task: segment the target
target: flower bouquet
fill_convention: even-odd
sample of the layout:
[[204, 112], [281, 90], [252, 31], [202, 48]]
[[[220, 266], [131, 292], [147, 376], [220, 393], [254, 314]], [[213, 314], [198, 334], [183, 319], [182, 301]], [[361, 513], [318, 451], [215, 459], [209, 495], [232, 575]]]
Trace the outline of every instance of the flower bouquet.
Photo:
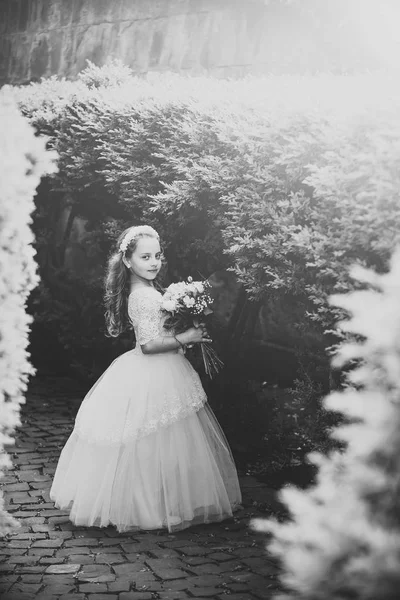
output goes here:
[[[188, 277], [186, 282], [173, 283], [166, 289], [162, 299], [161, 308], [167, 316], [164, 326], [167, 329], [172, 329], [177, 333], [181, 332], [188, 328], [193, 326], [197, 327], [200, 325], [202, 318], [206, 317], [212, 313], [212, 299], [208, 292], [212, 285], [207, 281], [193, 281], [192, 277]], [[200, 344], [206, 374], [211, 378], [223, 368], [223, 363], [217, 355], [211, 344], [204, 342]]]

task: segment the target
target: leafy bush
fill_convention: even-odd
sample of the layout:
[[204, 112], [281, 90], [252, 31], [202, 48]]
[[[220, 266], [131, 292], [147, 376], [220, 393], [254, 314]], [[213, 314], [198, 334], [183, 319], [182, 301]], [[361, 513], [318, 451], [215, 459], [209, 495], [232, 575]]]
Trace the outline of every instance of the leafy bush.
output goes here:
[[[90, 265], [90, 284], [101, 297], [101, 271], [115, 233], [131, 223], [147, 222], [158, 228], [165, 241], [168, 264], [167, 282], [188, 276], [208, 276], [215, 270], [232, 269], [251, 299], [265, 305], [274, 297], [276, 306], [296, 306], [286, 313], [287, 330], [293, 331], [290, 342], [304, 352], [324, 353], [324, 347], [336, 341], [336, 336], [325, 340], [322, 331], [331, 329], [338, 311], [327, 303], [328, 294], [353, 287], [345, 267], [355, 260], [364, 265], [384, 269], [391, 250], [399, 238], [398, 171], [399, 102], [391, 76], [246, 78], [242, 81], [220, 81], [207, 78], [188, 78], [171, 74], [137, 78], [119, 63], [101, 70], [91, 64], [74, 83], [54, 79], [14, 90], [24, 112], [39, 131], [51, 134], [51, 145], [60, 153], [59, 172], [50, 183], [48, 194], [37, 200], [46, 216], [58, 197], [60, 210], [68, 203], [72, 213], [89, 220], [85, 247]], [[42, 277], [55, 295], [57, 272], [63, 266], [53, 259]], [[76, 348], [73, 333], [67, 338], [69, 315], [61, 312], [55, 319], [65, 318], [63, 344]], [[37, 245], [46, 254], [54, 235], [49, 227]], [[81, 298], [88, 293], [85, 277], [72, 285], [82, 286]], [[109, 353], [108, 340], [100, 346]], [[309, 315], [308, 323], [298, 315]]]
[[346, 445], [344, 452], [336, 452], [327, 457], [316, 453], [309, 458], [319, 467], [317, 484], [306, 491], [287, 489], [280, 493], [292, 516], [292, 520], [285, 523], [255, 521], [254, 526], [259, 530], [273, 531], [273, 539], [268, 548], [282, 559], [284, 567], [282, 580], [288, 591], [283, 597], [310, 600], [348, 598], [393, 600], [397, 597], [400, 583], [400, 526], [399, 521], [400, 457], [400, 346], [398, 333], [400, 329], [400, 247], [391, 260], [389, 273], [380, 274], [359, 267], [352, 270], [351, 275], [362, 285], [369, 284], [370, 288], [331, 297], [332, 303], [349, 312], [351, 318], [339, 324], [340, 328], [352, 336], [353, 340], [340, 345], [335, 361], [339, 367], [350, 362], [353, 368], [348, 373], [346, 390], [330, 394], [325, 401], [326, 408], [341, 412], [348, 422], [335, 429], [334, 437]]
[[[34, 374], [27, 350], [30, 325], [32, 318], [27, 314], [25, 305], [29, 293], [38, 283], [32, 243], [34, 238], [30, 226], [32, 220], [31, 215], [34, 209], [33, 197], [41, 177], [55, 171], [55, 152], [46, 152], [44, 140], [35, 136], [33, 129], [18, 111], [8, 89], [4, 87], [0, 93], [0, 128], [4, 133], [0, 140], [0, 174], [1, 184], [0, 207], [0, 233], [2, 242], [0, 248], [0, 295], [1, 299], [0, 328], [0, 475], [4, 476], [2, 470], [11, 466], [10, 459], [3, 446], [15, 443], [12, 435], [16, 427], [21, 424], [19, 416], [21, 404], [25, 402], [24, 394], [29, 376]], [[4, 535], [19, 524], [4, 509], [4, 501], [1, 493], [0, 498], [0, 535]]]

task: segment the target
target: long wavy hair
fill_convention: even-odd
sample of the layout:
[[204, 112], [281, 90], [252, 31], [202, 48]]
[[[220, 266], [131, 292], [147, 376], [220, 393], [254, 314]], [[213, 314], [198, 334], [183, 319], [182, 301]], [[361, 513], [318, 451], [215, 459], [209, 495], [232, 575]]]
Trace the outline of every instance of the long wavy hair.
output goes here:
[[[152, 237], [159, 240], [157, 232], [151, 227], [143, 226], [143, 231], [137, 233], [133, 239], [129, 243], [124, 253], [119, 250], [120, 244], [127, 234], [137, 227], [133, 226], [126, 229], [120, 234], [116, 242], [116, 248], [109, 257], [104, 282], [104, 299], [106, 328], [108, 337], [117, 337], [127, 330], [132, 328], [128, 316], [128, 301], [130, 290], [130, 271], [123, 261], [123, 257], [129, 259], [136, 248], [140, 238], [145, 237]], [[162, 289], [159, 284], [154, 287]]]

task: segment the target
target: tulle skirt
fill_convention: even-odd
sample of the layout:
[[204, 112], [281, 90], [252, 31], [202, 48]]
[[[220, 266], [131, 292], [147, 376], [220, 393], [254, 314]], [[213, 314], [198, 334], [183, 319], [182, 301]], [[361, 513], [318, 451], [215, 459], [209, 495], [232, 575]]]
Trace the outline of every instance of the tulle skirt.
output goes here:
[[49, 495], [58, 508], [69, 509], [71, 521], [78, 525], [103, 527], [112, 524], [121, 532], [128, 530], [166, 528], [171, 532], [196, 524], [220, 521], [231, 516], [242, 499], [235, 464], [226, 438], [213, 412], [206, 401], [205, 394], [197, 374], [182, 353], [144, 355], [136, 351], [129, 351], [114, 361], [86, 395], [77, 416], [74, 429], [62, 451]]

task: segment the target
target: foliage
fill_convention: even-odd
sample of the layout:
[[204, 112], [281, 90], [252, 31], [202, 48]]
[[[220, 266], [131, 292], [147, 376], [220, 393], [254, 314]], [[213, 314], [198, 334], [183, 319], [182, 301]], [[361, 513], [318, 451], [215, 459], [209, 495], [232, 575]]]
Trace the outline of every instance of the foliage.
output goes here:
[[359, 267], [353, 269], [350, 274], [362, 285], [369, 284], [369, 288], [331, 297], [331, 302], [350, 313], [351, 317], [337, 325], [354, 339], [340, 345], [334, 361], [339, 367], [349, 363], [354, 367], [348, 372], [346, 389], [330, 394], [325, 401], [327, 409], [341, 412], [348, 422], [335, 429], [335, 438], [346, 444], [346, 450], [332, 454], [328, 457], [316, 454], [309, 458], [319, 467], [317, 484], [308, 491], [289, 489], [282, 491], [281, 496], [292, 514], [292, 520], [283, 524], [259, 521], [253, 523], [258, 530], [272, 531], [274, 538], [268, 548], [282, 558], [284, 566], [283, 582], [289, 591], [284, 597], [308, 600], [358, 598], [362, 600], [391, 600], [397, 598], [400, 581], [400, 529], [399, 525], [400, 457], [400, 376], [400, 347], [399, 342], [400, 320], [400, 247], [392, 256], [389, 272], [382, 274]]
[[[256, 380], [242, 381], [237, 367], [237, 375], [231, 372], [221, 377], [209, 390], [210, 402], [218, 414], [219, 404], [222, 412], [218, 415], [237, 455], [239, 464], [248, 474], [255, 475], [266, 482], [271, 487], [279, 487], [289, 479], [296, 478], [302, 486], [309, 483], [315, 470], [306, 460], [307, 454], [312, 451], [328, 452], [339, 447], [339, 443], [330, 437], [331, 428], [338, 423], [338, 415], [323, 409], [322, 400], [327, 387], [318, 382], [314, 372], [308, 372], [302, 364], [292, 388], [285, 388]], [[228, 416], [223, 409], [229, 403], [230, 411]]]
[[[30, 225], [32, 221], [31, 214], [34, 209], [33, 196], [43, 174], [55, 172], [55, 152], [46, 152], [44, 139], [34, 136], [34, 130], [20, 114], [11, 96], [10, 90], [5, 87], [0, 91], [0, 128], [5, 134], [0, 137], [0, 177], [2, 186], [0, 200], [0, 231], [2, 243], [0, 249], [0, 296], [1, 300], [0, 327], [0, 467], [2, 477], [2, 470], [11, 466], [10, 459], [3, 446], [15, 443], [12, 435], [15, 429], [20, 424], [20, 405], [25, 402], [24, 393], [27, 388], [28, 377], [34, 373], [27, 350], [29, 329], [32, 318], [27, 314], [25, 305], [29, 293], [38, 283], [32, 243], [34, 239]], [[0, 496], [0, 535], [4, 535], [19, 524], [4, 509], [4, 499]]]
[[[119, 63], [100, 69], [91, 64], [75, 82], [50, 80], [14, 90], [21, 108], [38, 130], [51, 135], [50, 145], [60, 153], [59, 172], [49, 183], [48, 193], [36, 200], [46, 225], [38, 239], [38, 251], [47, 256], [54, 244], [54, 219], [48, 215], [59, 199], [59, 213], [67, 203], [73, 215], [87, 219], [87, 233], [83, 242], [91, 285], [101, 297], [102, 272], [114, 233], [131, 224], [146, 222], [156, 227], [164, 240], [168, 267], [166, 283], [191, 276], [206, 277], [216, 270], [232, 269], [251, 299], [266, 305], [273, 295], [277, 305], [297, 307], [286, 315], [287, 328], [296, 334], [297, 344], [318, 352], [337, 338], [323, 340], [323, 330], [332, 330], [338, 311], [327, 303], [328, 294], [353, 288], [345, 267], [352, 262], [384, 270], [392, 248], [399, 238], [398, 170], [400, 109], [395, 80], [388, 75], [247, 78], [241, 81], [220, 81], [204, 77], [190, 78], [172, 74], [135, 77]], [[55, 283], [63, 263], [51, 257], [41, 275], [52, 296], [62, 296]], [[85, 276], [72, 285], [83, 286], [78, 297], [87, 295]], [[302, 313], [315, 322], [308, 326], [297, 318]], [[64, 344], [75, 345], [72, 332]]]

